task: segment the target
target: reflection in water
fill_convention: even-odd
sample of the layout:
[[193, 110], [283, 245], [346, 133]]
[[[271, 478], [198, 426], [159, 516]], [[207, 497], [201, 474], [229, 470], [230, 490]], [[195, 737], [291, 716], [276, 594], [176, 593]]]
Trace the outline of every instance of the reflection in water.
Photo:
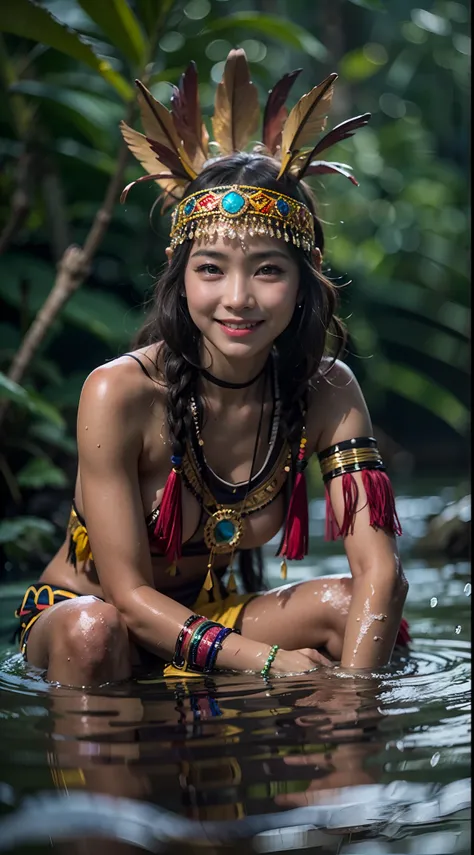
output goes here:
[[201, 852], [276, 852], [290, 849], [365, 855], [373, 853], [466, 853], [469, 751], [468, 726], [470, 660], [467, 633], [469, 599], [464, 564], [439, 570], [406, 566], [411, 585], [409, 617], [415, 641], [411, 655], [374, 674], [349, 675], [335, 668], [298, 677], [273, 679], [267, 686], [254, 676], [228, 675], [171, 682], [150, 673], [140, 680], [91, 692], [48, 686], [15, 655], [7, 657], [0, 676], [2, 729], [5, 755], [0, 793], [4, 816], [0, 823], [0, 852], [26, 844], [91, 855], [139, 851], [192, 853], [196, 844]]

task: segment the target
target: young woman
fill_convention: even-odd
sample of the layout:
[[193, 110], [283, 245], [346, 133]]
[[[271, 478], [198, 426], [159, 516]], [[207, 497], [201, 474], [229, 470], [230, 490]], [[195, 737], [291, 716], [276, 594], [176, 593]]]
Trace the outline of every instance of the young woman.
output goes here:
[[[77, 424], [79, 463], [68, 537], [35, 586], [29, 587], [19, 612], [22, 650], [30, 663], [46, 671], [47, 679], [71, 685], [89, 685], [128, 678], [146, 652], [166, 664], [165, 676], [183, 676], [219, 669], [278, 673], [301, 672], [339, 660], [344, 668], [373, 668], [389, 662], [396, 641], [408, 640], [402, 614], [407, 589], [394, 538], [400, 531], [390, 486], [372, 432], [369, 414], [355, 375], [336, 358], [344, 342], [333, 285], [321, 273], [325, 241], [310, 192], [300, 178], [309, 171], [341, 171], [340, 166], [311, 160], [314, 155], [367, 121], [367, 116], [349, 120], [314, 146], [314, 135], [323, 128], [335, 74], [302, 98], [287, 117], [283, 104], [291, 74], [270, 93], [264, 119], [263, 144], [251, 152], [239, 151], [254, 131], [253, 92], [243, 51], [231, 51], [217, 96], [213, 125], [221, 156], [210, 160], [207, 134], [189, 106], [193, 66], [184, 74], [170, 114], [140, 83], [139, 97], [146, 138], [124, 126], [123, 133], [132, 151], [172, 198], [182, 198], [173, 214], [167, 269], [158, 282], [151, 314], [139, 337], [136, 350], [97, 368], [84, 383]], [[303, 558], [308, 548], [308, 515], [304, 469], [312, 454], [319, 457], [327, 492], [327, 536], [343, 537], [351, 574], [346, 578], [320, 578], [258, 594], [264, 583], [259, 549], [283, 529], [280, 550], [283, 576], [287, 559]], [[237, 568], [246, 594], [236, 593]]]

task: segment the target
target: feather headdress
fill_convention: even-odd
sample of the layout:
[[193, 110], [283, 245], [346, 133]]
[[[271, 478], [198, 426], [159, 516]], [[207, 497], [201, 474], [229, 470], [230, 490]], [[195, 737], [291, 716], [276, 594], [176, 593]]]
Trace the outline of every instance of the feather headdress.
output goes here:
[[209, 134], [203, 121], [199, 98], [197, 71], [193, 61], [183, 73], [178, 86], [173, 87], [169, 110], [152, 96], [146, 87], [137, 79], [138, 99], [144, 134], [138, 133], [122, 121], [121, 131], [127, 145], [148, 174], [130, 183], [123, 192], [120, 200], [124, 202], [131, 187], [138, 183], [153, 180], [163, 189], [164, 207], [183, 198], [190, 183], [202, 170], [208, 160], [245, 150], [250, 144], [252, 151], [269, 155], [280, 162], [279, 179], [288, 174], [298, 181], [307, 176], [326, 173], [343, 175], [357, 185], [348, 165], [316, 159], [324, 151], [352, 135], [370, 119], [369, 112], [346, 120], [318, 139], [325, 128], [337, 74], [333, 73], [301, 98], [289, 113], [286, 107], [286, 100], [301, 69], [285, 74], [269, 93], [264, 111], [261, 142], [255, 138], [259, 128], [260, 112], [257, 89], [250, 79], [250, 72], [244, 49], [229, 51], [221, 80], [217, 87], [212, 120], [213, 141], [211, 155]]

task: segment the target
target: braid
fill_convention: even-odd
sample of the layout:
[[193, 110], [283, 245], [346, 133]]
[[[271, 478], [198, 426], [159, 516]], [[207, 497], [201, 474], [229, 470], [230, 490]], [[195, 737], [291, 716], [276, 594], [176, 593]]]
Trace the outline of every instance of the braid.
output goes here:
[[168, 389], [167, 406], [167, 418], [169, 433], [174, 455], [183, 457], [185, 451], [186, 439], [190, 432], [191, 424], [191, 415], [189, 402], [193, 387], [196, 381], [197, 369], [188, 362], [183, 355], [174, 353], [165, 343], [163, 349], [163, 370]]

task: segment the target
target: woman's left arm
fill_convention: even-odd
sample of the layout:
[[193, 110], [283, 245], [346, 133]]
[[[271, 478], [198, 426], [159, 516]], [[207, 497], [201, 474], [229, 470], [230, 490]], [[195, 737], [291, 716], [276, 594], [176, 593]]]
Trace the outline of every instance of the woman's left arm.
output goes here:
[[[351, 460], [352, 448], [359, 446], [355, 455], [361, 462], [360, 467], [373, 464], [374, 451], [362, 439], [372, 437], [372, 426], [369, 413], [360, 388], [351, 370], [338, 360], [325, 377], [318, 380], [312, 398], [308, 414], [308, 432], [312, 450], [322, 456], [321, 466], [328, 479], [328, 470], [335, 476], [326, 481], [329, 511], [334, 517], [333, 528], [337, 534], [341, 530], [353, 580], [352, 598], [347, 620], [341, 660], [341, 667], [359, 669], [372, 668], [389, 663], [398, 632], [408, 588], [401, 563], [392, 524], [382, 528], [371, 524], [371, 504], [374, 523], [374, 495], [368, 497], [366, 488], [374, 492], [370, 484], [380, 487], [382, 494], [379, 500], [386, 510], [388, 482], [381, 469], [373, 468], [363, 474], [347, 462], [345, 475], [337, 465]], [[333, 446], [355, 439], [362, 441], [349, 444], [350, 451], [343, 445], [342, 456], [324, 455]]]

